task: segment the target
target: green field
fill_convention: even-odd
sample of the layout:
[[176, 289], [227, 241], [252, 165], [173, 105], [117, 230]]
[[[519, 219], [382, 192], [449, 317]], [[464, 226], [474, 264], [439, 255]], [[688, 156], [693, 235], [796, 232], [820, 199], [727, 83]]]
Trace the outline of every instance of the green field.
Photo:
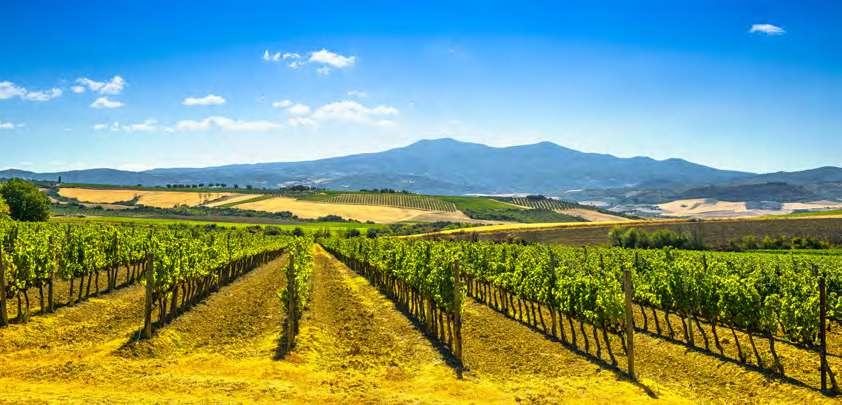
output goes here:
[[342, 193], [323, 200], [327, 202], [341, 204], [372, 205], [416, 209], [430, 211], [434, 211], [453, 212], [457, 211], [456, 205], [443, 199], [424, 195], [403, 193]]
[[461, 196], [459, 197], [447, 196], [438, 197], [452, 203], [461, 211], [471, 218], [483, 220], [502, 221], [528, 223], [573, 222], [579, 222], [584, 220], [578, 217], [562, 214], [550, 210], [539, 208], [525, 208], [516, 206], [512, 204], [485, 197], [475, 197]]
[[823, 216], [842, 216], [842, 209], [837, 210], [820, 211], [798, 212], [792, 213], [790, 214], [782, 215], [782, 217], [800, 217]]
[[509, 197], [505, 198], [500, 198], [500, 200], [506, 202], [521, 206], [539, 209], [556, 210], [568, 209], [582, 207], [579, 205], [574, 203], [550, 198], [544, 198], [536, 199], [538, 198], [515, 197]]

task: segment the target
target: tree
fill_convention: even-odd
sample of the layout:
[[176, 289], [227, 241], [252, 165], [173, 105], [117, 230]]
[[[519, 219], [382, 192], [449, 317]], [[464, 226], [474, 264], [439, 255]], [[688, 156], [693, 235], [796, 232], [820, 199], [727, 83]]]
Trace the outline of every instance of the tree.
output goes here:
[[20, 179], [12, 179], [3, 185], [0, 189], [0, 194], [8, 205], [12, 219], [23, 221], [46, 221], [49, 217], [49, 212], [50, 202], [46, 195], [40, 191], [34, 184]]

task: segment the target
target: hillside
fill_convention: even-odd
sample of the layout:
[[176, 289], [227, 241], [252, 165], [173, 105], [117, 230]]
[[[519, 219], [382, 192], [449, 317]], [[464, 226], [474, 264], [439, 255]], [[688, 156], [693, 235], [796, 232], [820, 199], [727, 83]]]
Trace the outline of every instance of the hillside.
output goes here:
[[842, 167], [823, 167], [806, 171], [757, 174], [717, 169], [678, 159], [657, 160], [645, 157], [621, 158], [606, 154], [580, 152], [548, 142], [499, 148], [445, 138], [419, 141], [408, 146], [384, 151], [307, 161], [231, 165], [202, 168], [163, 168], [137, 172], [108, 169], [95, 169], [45, 173], [37, 173], [13, 169], [0, 171], [0, 178], [18, 177], [54, 181], [60, 178], [66, 183], [162, 186], [169, 184], [189, 184], [214, 183], [272, 189], [297, 184], [342, 191], [385, 188], [437, 195], [509, 195], [542, 194], [578, 201], [599, 200], [610, 204], [657, 204], [685, 198], [711, 198], [723, 200], [788, 202], [818, 200], [842, 200]]
[[555, 194], [568, 189], [625, 187], [649, 184], [704, 184], [734, 180], [745, 177], [748, 173], [720, 170], [677, 159], [657, 160], [645, 157], [619, 158], [612, 155], [580, 152], [548, 142], [500, 148], [448, 139], [420, 141], [405, 147], [379, 152], [300, 162], [248, 164], [201, 168], [167, 168], [136, 172], [107, 169], [96, 169], [49, 173], [36, 173], [20, 171], [0, 171], [0, 177], [22, 177], [36, 179], [55, 180], [61, 175], [63, 182], [153, 186], [169, 184], [224, 183], [273, 188], [289, 183], [302, 183], [340, 190], [387, 187], [428, 194], [503, 194], [520, 193]]
[[594, 208], [571, 203], [569, 207], [557, 202], [561, 206], [576, 210], [550, 209], [505, 203], [489, 197], [473, 196], [433, 196], [396, 192], [340, 192], [324, 190], [290, 191], [266, 190], [264, 194], [240, 193], [233, 189], [201, 189], [187, 188], [173, 189], [142, 187], [122, 188], [118, 186], [60, 187], [49, 186], [46, 190], [63, 215], [93, 214], [98, 216], [105, 213], [138, 216], [216, 216], [249, 218], [254, 216], [284, 218], [294, 221], [335, 220], [339, 219], [382, 224], [407, 223], [459, 223], [463, 224], [561, 222], [600, 221], [615, 220]]

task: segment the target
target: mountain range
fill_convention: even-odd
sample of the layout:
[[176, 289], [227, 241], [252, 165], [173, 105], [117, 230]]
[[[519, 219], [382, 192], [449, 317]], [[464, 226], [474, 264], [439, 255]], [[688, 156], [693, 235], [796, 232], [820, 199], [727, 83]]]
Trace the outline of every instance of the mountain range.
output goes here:
[[816, 199], [842, 199], [842, 167], [826, 167], [796, 172], [782, 172], [761, 174], [717, 169], [679, 159], [656, 160], [648, 157], [621, 158], [606, 154], [580, 152], [548, 142], [499, 148], [446, 138], [420, 141], [407, 146], [384, 151], [308, 161], [228, 165], [202, 168], [162, 168], [136, 172], [102, 168], [48, 173], [37, 173], [12, 169], [0, 171], [0, 178], [16, 177], [43, 180], [56, 180], [60, 175], [64, 182], [127, 185], [162, 186], [168, 184], [224, 183], [232, 185], [274, 188], [296, 184], [302, 184], [338, 190], [389, 188], [429, 194], [543, 194], [579, 200], [596, 197], [617, 200], [628, 199], [644, 203], [653, 203], [678, 197], [696, 198], [739, 197], [745, 200], [800, 201]]

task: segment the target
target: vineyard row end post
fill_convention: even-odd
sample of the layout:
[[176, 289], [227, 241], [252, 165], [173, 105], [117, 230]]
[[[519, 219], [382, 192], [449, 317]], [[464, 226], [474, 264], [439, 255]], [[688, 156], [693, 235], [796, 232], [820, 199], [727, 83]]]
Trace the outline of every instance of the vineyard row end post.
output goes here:
[[827, 356], [826, 335], [825, 331], [826, 323], [826, 293], [825, 278], [823, 275], [819, 277], [818, 285], [819, 289], [820, 306], [819, 329], [820, 351], [821, 388], [822, 392], [827, 392]]
[[3, 249], [0, 245], [0, 326], [4, 326], [8, 325], [8, 319], [6, 299], [6, 290], [5, 269], [3, 259]]
[[634, 336], [634, 331], [632, 307], [633, 289], [630, 270], [626, 267], [623, 271], [623, 286], [625, 298], [625, 330], [627, 346], [628, 364], [628, 373], [632, 380], [636, 381], [637, 379], [635, 371]]
[[287, 278], [287, 328], [286, 351], [290, 351], [293, 345], [295, 321], [295, 313], [294, 302], [295, 298], [294, 294], [295, 286], [295, 273], [294, 264], [295, 262], [294, 253], [290, 253], [289, 261], [286, 274]]
[[143, 337], [149, 340], [152, 336], [152, 298], [153, 270], [153, 257], [150, 253], [147, 257], [146, 270], [145, 302], [144, 313], [144, 324]]
[[461, 329], [462, 325], [461, 313], [462, 311], [462, 280], [458, 261], [454, 266], [453, 270], [454, 274], [454, 313], [455, 353], [459, 369], [463, 368], [462, 337]]

